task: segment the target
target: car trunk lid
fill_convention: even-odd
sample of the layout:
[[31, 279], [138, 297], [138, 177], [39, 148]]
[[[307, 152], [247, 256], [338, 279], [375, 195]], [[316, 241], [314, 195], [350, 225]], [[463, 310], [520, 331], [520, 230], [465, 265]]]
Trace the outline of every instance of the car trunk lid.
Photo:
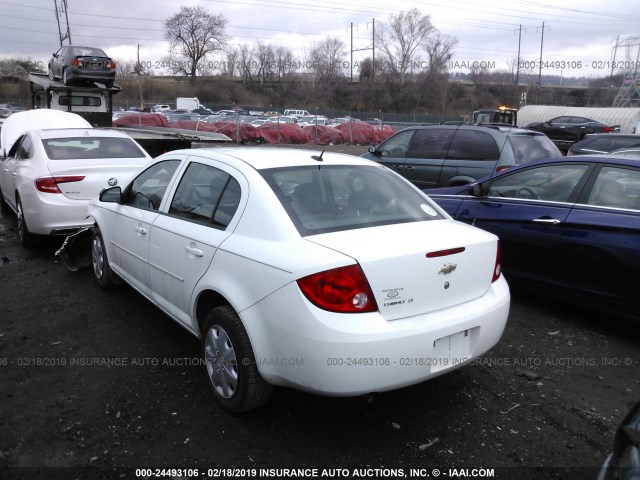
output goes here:
[[308, 240], [352, 257], [360, 264], [371, 287], [381, 313], [388, 321], [440, 310], [476, 299], [486, 293], [491, 284], [497, 255], [497, 238], [492, 234], [452, 220], [437, 220], [368, 228], [310, 236]]
[[[64, 177], [85, 177], [76, 181], [67, 181], [57, 182], [58, 188], [66, 197], [77, 200], [89, 200], [97, 196], [101, 190], [113, 186], [125, 186], [133, 175], [139, 170], [146, 159], [142, 158], [131, 159], [123, 158], [108, 158], [96, 160], [57, 160], [49, 162], [48, 169], [54, 179]], [[95, 164], [98, 160], [100, 164]]]

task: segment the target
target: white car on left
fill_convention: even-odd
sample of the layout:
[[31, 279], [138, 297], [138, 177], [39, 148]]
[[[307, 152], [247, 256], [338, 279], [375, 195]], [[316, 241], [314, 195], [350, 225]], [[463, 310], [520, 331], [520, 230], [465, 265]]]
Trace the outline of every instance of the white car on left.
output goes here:
[[1, 131], [0, 143], [3, 149], [0, 158], [0, 206], [3, 213], [14, 211], [17, 217], [19, 237], [24, 246], [36, 244], [41, 236], [58, 235], [65, 236], [93, 223], [86, 219], [88, 202], [106, 187], [126, 184], [133, 175], [151, 159], [142, 147], [125, 133], [112, 130], [94, 129], [86, 120], [74, 113], [51, 110], [31, 110], [16, 113], [6, 120]]

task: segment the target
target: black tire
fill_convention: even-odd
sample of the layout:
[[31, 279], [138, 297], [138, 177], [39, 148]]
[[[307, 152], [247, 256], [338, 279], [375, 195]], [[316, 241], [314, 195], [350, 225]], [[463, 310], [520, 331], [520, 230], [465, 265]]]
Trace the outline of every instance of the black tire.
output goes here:
[[273, 387], [263, 379], [260, 375], [248, 335], [237, 313], [229, 306], [215, 307], [207, 316], [202, 331], [202, 355], [206, 365], [206, 371], [209, 384], [218, 403], [226, 410], [234, 413], [247, 411], [259, 407], [268, 401]]
[[11, 209], [9, 205], [4, 199], [1, 189], [0, 190], [0, 211], [3, 213], [7, 213], [11, 212]]
[[103, 288], [111, 288], [118, 284], [117, 283], [115, 276], [110, 267], [106, 250], [104, 246], [104, 241], [99, 228], [96, 228], [93, 235], [91, 245], [91, 257], [94, 276], [99, 286]]
[[21, 202], [19, 196], [16, 200], [17, 230], [19, 239], [24, 247], [30, 247], [37, 246], [40, 242], [40, 237], [36, 235], [31, 233], [28, 229]]

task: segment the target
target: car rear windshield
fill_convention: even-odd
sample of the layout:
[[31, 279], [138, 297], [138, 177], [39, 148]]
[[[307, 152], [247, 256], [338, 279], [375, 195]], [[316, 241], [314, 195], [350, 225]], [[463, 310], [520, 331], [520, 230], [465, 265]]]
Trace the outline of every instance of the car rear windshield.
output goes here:
[[298, 230], [302, 236], [375, 226], [440, 219], [444, 218], [436, 210], [431, 202], [400, 177], [382, 167], [370, 166], [320, 165], [269, 169], [260, 172], [276, 194]]
[[508, 135], [508, 141], [513, 150], [515, 163], [517, 165], [537, 160], [561, 157], [561, 153], [552, 141], [546, 135], [535, 135], [526, 134], [522, 135]]
[[67, 138], [60, 138], [44, 139], [43, 143], [47, 156], [52, 160], [87, 159], [114, 158], [141, 158], [145, 157], [145, 153], [132, 139], [115, 137], [69, 137]]

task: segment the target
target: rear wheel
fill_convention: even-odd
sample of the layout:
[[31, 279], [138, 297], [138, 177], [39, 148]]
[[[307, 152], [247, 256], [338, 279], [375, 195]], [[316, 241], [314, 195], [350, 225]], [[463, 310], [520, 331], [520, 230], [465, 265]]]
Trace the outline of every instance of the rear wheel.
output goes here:
[[215, 397], [222, 407], [231, 412], [242, 412], [256, 408], [267, 402], [273, 388], [260, 375], [248, 335], [237, 313], [229, 306], [220, 306], [212, 310], [207, 316], [202, 333], [202, 353], [206, 366], [209, 382]]
[[97, 227], [93, 235], [91, 250], [92, 264], [95, 278], [100, 287], [107, 288], [113, 287], [117, 283], [114, 279], [114, 275], [110, 267], [105, 247], [103, 238], [99, 229]]
[[28, 229], [25, 218], [23, 209], [20, 198], [18, 196], [16, 203], [17, 225], [17, 230], [18, 236], [22, 244], [26, 247], [31, 247], [37, 245], [39, 237], [31, 233]]
[[9, 205], [4, 199], [4, 197], [2, 193], [2, 191], [0, 188], [0, 211], [3, 213], [8, 213], [12, 210], [11, 209]]

